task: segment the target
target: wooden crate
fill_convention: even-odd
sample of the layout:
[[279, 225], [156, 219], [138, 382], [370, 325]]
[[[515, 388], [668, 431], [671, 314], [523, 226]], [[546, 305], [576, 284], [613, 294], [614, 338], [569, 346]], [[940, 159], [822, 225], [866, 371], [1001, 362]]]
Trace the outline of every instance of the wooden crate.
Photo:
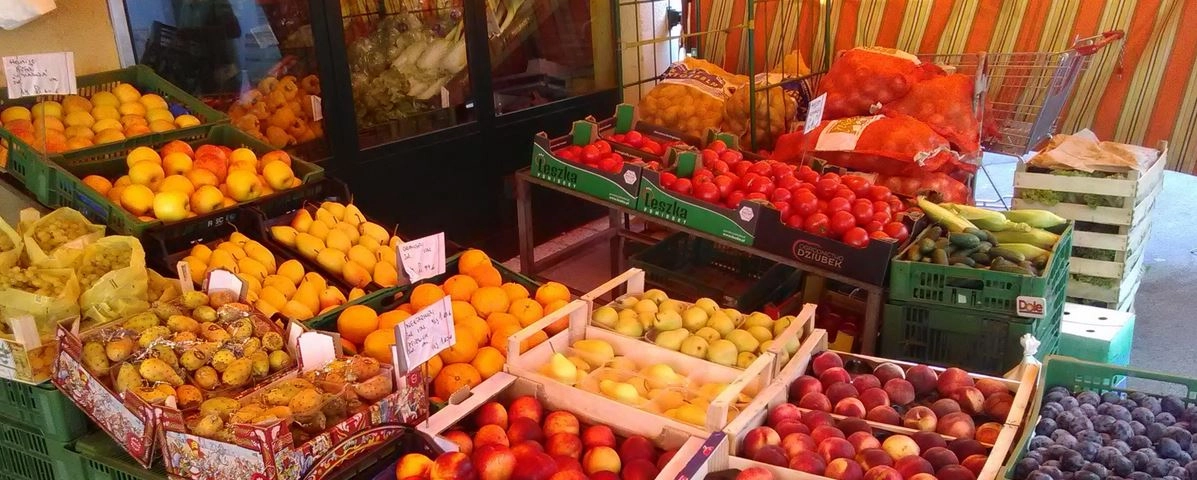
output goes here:
[[[715, 364], [589, 325], [589, 304], [581, 300], [576, 300], [510, 336], [506, 372], [539, 383], [547, 395], [561, 399], [571, 405], [586, 405], [589, 410], [618, 412], [626, 423], [654, 425], [705, 438], [711, 433], [719, 431], [738, 414], [741, 394], [753, 398], [769, 383], [763, 380], [768, 369], [773, 365], [772, 354], [767, 352], [762, 355], [766, 360], [753, 363], [748, 369], [742, 370]], [[596, 339], [609, 342], [617, 356], [626, 356], [640, 367], [661, 363], [669, 365], [679, 374], [694, 382], [727, 384], [726, 388], [710, 402], [706, 414], [706, 426], [694, 425], [646, 410], [630, 407], [611, 398], [559, 382], [541, 373], [541, 369], [555, 352], [569, 352], [573, 343], [582, 339]], [[568, 328], [520, 354], [520, 346], [523, 341], [558, 320], [568, 316]]]
[[[1074, 275], [1068, 286], [1066, 296], [1100, 303], [1109, 308], [1127, 311], [1132, 308], [1134, 295], [1141, 281], [1143, 272], [1143, 253], [1151, 224], [1150, 213], [1162, 187], [1164, 170], [1167, 163], [1168, 146], [1166, 142], [1161, 142], [1158, 156], [1141, 170], [1127, 172], [1127, 179], [1104, 179], [1084, 177], [1069, 177], [1050, 174], [1028, 172], [1025, 162], [1019, 162], [1014, 179], [1014, 208], [1049, 210], [1063, 217], [1078, 222], [1074, 230], [1073, 251], [1069, 272]], [[1022, 198], [1024, 190], [1046, 190], [1069, 193], [1092, 194], [1121, 199], [1122, 206], [1091, 206], [1081, 203], [1061, 203], [1050, 205]], [[1105, 250], [1111, 252], [1112, 260], [1100, 260], [1078, 257], [1075, 252], [1079, 248]], [[1110, 288], [1078, 280], [1075, 275], [1081, 275], [1110, 279], [1116, 287]]]
[[471, 389], [467, 397], [458, 403], [448, 405], [417, 426], [418, 430], [431, 436], [438, 446], [447, 452], [458, 451], [457, 445], [441, 435], [462, 421], [484, 404], [492, 400], [507, 402], [521, 396], [534, 396], [547, 411], [567, 411], [575, 415], [584, 424], [609, 426], [620, 436], [640, 435], [653, 441], [662, 450], [678, 449], [678, 453], [662, 469], [656, 478], [662, 480], [671, 480], [683, 473], [694, 479], [699, 471], [685, 471], [688, 462], [699, 450], [705, 438], [692, 436], [659, 423], [645, 423], [628, 421], [627, 411], [635, 411], [634, 407], [626, 406], [616, 409], [593, 408], [589, 405], [573, 402], [571, 398], [553, 395], [535, 381], [500, 372]]
[[[581, 296], [581, 300], [587, 302], [588, 311], [592, 313], [596, 308], [616, 302], [625, 295], [637, 295], [645, 292], [646, 272], [638, 268], [632, 268]], [[804, 304], [800, 312], [795, 315], [792, 323], [775, 338], [791, 338], [796, 336], [800, 341], [807, 339], [814, 330], [814, 316], [817, 305], [811, 304]], [[787, 364], [796, 360], [796, 356], [783, 350], [787, 342], [775, 342], [767, 351], [773, 354], [774, 363], [765, 369], [764, 383], [769, 383], [776, 374]], [[756, 362], [767, 361], [763, 356], [757, 358]], [[612, 298], [610, 302], [602, 301], [603, 297]], [[690, 306], [692, 303], [680, 301], [684, 305]], [[595, 324], [595, 328], [605, 328]], [[647, 342], [647, 338], [641, 338]]]
[[[788, 400], [789, 385], [796, 379], [806, 373], [810, 360], [828, 348], [826, 331], [818, 329], [799, 350], [802, 359], [787, 366], [770, 385], [765, 388], [743, 412], [724, 429], [725, 454], [712, 456], [710, 470], [714, 472], [731, 468], [741, 469], [758, 466], [771, 470], [777, 478], [809, 480], [813, 477], [821, 478], [786, 468], [768, 465], [735, 456], [743, 436], [751, 429], [764, 424], [768, 412], [774, 407]], [[1028, 406], [1036, 388], [1039, 369], [1037, 365], [1027, 365], [1019, 379], [1015, 380], [972, 374], [973, 379], [989, 378], [1000, 381], [1014, 393], [1014, 401], [996, 442], [987, 446], [990, 450], [989, 458], [978, 480], [991, 480], [995, 479], [1027, 419]], [[858, 359], [870, 364], [885, 362], [897, 364], [905, 369], [916, 364], [848, 353], [838, 352], [846, 359]], [[915, 430], [903, 427], [867, 421], [875, 432], [885, 432], [911, 435]], [[837, 421], [846, 417], [831, 414]], [[931, 366], [938, 374], [943, 368]], [[947, 441], [954, 437], [944, 436]]]

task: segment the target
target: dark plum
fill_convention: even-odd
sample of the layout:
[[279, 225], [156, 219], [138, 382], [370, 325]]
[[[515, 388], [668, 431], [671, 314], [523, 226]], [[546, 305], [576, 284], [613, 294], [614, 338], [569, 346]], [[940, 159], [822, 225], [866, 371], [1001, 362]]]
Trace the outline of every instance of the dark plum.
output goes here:
[[1096, 431], [1104, 433], [1111, 433], [1114, 424], [1117, 420], [1111, 416], [1105, 415], [1095, 415], [1091, 420]]
[[1190, 405], [1187, 406], [1183, 415], [1181, 416], [1186, 420], [1192, 422], [1197, 419], [1197, 405]]
[[1127, 442], [1130, 447], [1136, 450], [1143, 448], [1150, 448], [1153, 444], [1150, 438], [1143, 435], [1135, 435]]
[[1155, 422], [1155, 415], [1151, 410], [1142, 407], [1138, 407], [1131, 411], [1131, 415], [1132, 419], [1146, 425], [1148, 425]]
[[1129, 453], [1124, 457], [1132, 462], [1136, 470], [1144, 470], [1151, 461], [1153, 460], [1151, 456], [1145, 453], [1141, 450]]
[[[1183, 452], [1178, 442], [1168, 437], [1162, 437], [1159, 441], [1156, 447], [1156, 451], [1161, 458], [1176, 458], [1179, 454]], [[1155, 475], [1159, 477], [1163, 475]]]
[[1042, 472], [1038, 471], [1032, 472], [1025, 477], [1025, 480], [1055, 480], [1049, 474]]
[[1192, 455], [1188, 452], [1180, 452], [1174, 459], [1180, 464], [1186, 464], [1192, 461]]
[[1149, 474], [1154, 477], [1161, 477], [1167, 475], [1171, 469], [1165, 460], [1161, 459], [1154, 459], [1149, 462], [1145, 469], [1142, 469], [1142, 471]]
[[1161, 403], [1159, 399], [1152, 397], [1146, 397], [1141, 400], [1137, 400], [1138, 406], [1147, 408], [1153, 412], [1153, 414], [1158, 415], [1162, 412]]
[[1058, 428], [1055, 420], [1051, 418], [1041, 417], [1035, 429], [1035, 432], [1040, 435], [1049, 435]]
[[1102, 401], [1101, 397], [1096, 393], [1092, 391], [1085, 391], [1078, 393], [1075, 397], [1079, 403], [1091, 404], [1091, 405], [1095, 406], [1099, 405]]
[[1083, 467], [1083, 471], [1088, 471], [1096, 474], [1101, 478], [1105, 478], [1109, 475], [1108, 470], [1103, 464], [1092, 462]]
[[1052, 479], [1059, 480], [1063, 478], [1063, 472], [1057, 467], [1053, 465], [1047, 465], [1045, 464], [1039, 468], [1038, 472], [1048, 474]]
[[1106, 446], [1098, 449], [1098, 451], [1095, 455], [1093, 461], [1100, 463], [1108, 467], [1112, 464], [1113, 458], [1123, 455], [1116, 448]]
[[1080, 418], [1077, 414], [1071, 411], [1062, 411], [1054, 419], [1058, 427], [1064, 429], [1071, 431], [1073, 426], [1079, 422]]
[[1080, 469], [1087, 463], [1081, 454], [1075, 451], [1070, 450], [1061, 455], [1059, 459], [1061, 469], [1065, 471], [1074, 472]]
[[1112, 440], [1107, 444], [1115, 448], [1124, 455], [1132, 451], [1132, 450], [1124, 441], [1118, 440]]
[[1075, 435], [1079, 441], [1090, 441], [1095, 442], [1100, 444], [1104, 444], [1103, 439], [1100, 434], [1096, 432], [1091, 430], [1083, 431]]
[[1045, 397], [1054, 397], [1055, 400], [1065, 397], [1071, 396], [1071, 392], [1067, 387], [1063, 386], [1053, 386], [1046, 392]]
[[1029, 448], [1033, 449], [1037, 449], [1043, 447], [1048, 447], [1055, 444], [1051, 437], [1041, 435], [1037, 435], [1030, 440], [1029, 444]]
[[1067, 396], [1059, 400], [1060, 405], [1066, 410], [1070, 410], [1079, 406], [1079, 401], [1073, 397]]
[[1120, 405], [1112, 405], [1108, 408], [1106, 414], [1111, 416], [1116, 419], [1129, 422], [1129, 421], [1133, 420], [1130, 413], [1130, 410]]
[[1042, 466], [1053, 467], [1058, 468], [1060, 462], [1056, 459], [1051, 459], [1053, 460], [1048, 460], [1044, 462], [1041, 464]]
[[1066, 454], [1072, 451], [1070, 449], [1058, 444], [1048, 447], [1046, 458], [1053, 460], [1058, 460]]
[[1146, 428], [1144, 424], [1137, 421], [1132, 421], [1128, 423], [1131, 427], [1132, 431], [1135, 435], [1144, 435], [1146, 431]]
[[1126, 397], [1131, 400], [1136, 402], [1140, 402], [1144, 399], [1152, 397], [1142, 392], [1130, 392]]
[[1147, 424], [1145, 435], [1150, 438], [1152, 442], [1156, 442], [1163, 437], [1167, 427], [1161, 423], [1153, 423], [1148, 425]]
[[1163, 436], [1176, 441], [1182, 450], [1188, 450], [1192, 445], [1192, 441], [1193, 437], [1191, 433], [1183, 428], [1175, 426], [1170, 426], [1165, 429]]
[[1092, 422], [1089, 418], [1081, 416], [1075, 420], [1070, 428], [1067, 428], [1071, 433], [1076, 434], [1082, 431], [1089, 430], [1094, 430]]
[[1162, 477], [1161, 480], [1183, 480], [1182, 477], [1172, 476], [1174, 475], [1167, 475], [1169, 476]]
[[1161, 423], [1166, 426], [1170, 426], [1176, 423], [1176, 418], [1172, 414], [1167, 412], [1163, 412], [1156, 415], [1156, 423]]
[[1117, 401], [1122, 399], [1123, 397], [1119, 392], [1113, 391], [1109, 391], [1103, 394], [1102, 394], [1100, 399], [1102, 403], [1117, 403]]
[[1151, 475], [1144, 472], [1132, 472], [1127, 476], [1128, 480], [1153, 480], [1153, 477]]
[[1099, 476], [1092, 472], [1082, 470], [1073, 473], [1072, 480], [1103, 480]]
[[1033, 459], [1037, 462], [1042, 463], [1045, 459], [1045, 450], [1039, 449], [1028, 451], [1024, 456], [1024, 458], [1029, 458]]
[[1188, 473], [1188, 478], [1192, 479], [1193, 478], [1197, 478], [1197, 461], [1193, 461], [1195, 462], [1190, 462], [1184, 466], [1185, 469]]
[[1028, 477], [1028, 475], [1039, 468], [1039, 462], [1033, 459], [1028, 458], [1024, 458], [1015, 465], [1013, 472], [1015, 479], [1022, 479]]
[[1059, 413], [1064, 411], [1063, 407], [1057, 402], [1048, 402], [1043, 404], [1040, 411], [1041, 416], [1045, 418], [1050, 418], [1055, 419]]
[[1074, 450], [1081, 454], [1087, 461], [1092, 461], [1100, 447], [1100, 445], [1094, 442], [1086, 441], [1079, 441], [1074, 449]]
[[1058, 429], [1052, 433], [1051, 437], [1056, 444], [1061, 445], [1067, 448], [1074, 448], [1078, 440], [1078, 439], [1069, 432], [1062, 429]]
[[1160, 402], [1163, 411], [1179, 417], [1185, 412], [1186, 406], [1182, 399], [1173, 395], [1169, 395], [1162, 398]]
[[1135, 435], [1134, 429], [1129, 422], [1121, 420], [1116, 420], [1108, 433], [1114, 438], [1124, 441]]
[[1124, 477], [1130, 475], [1134, 470], [1134, 463], [1124, 456], [1118, 455], [1120, 456], [1113, 457], [1109, 463], [1104, 465], [1111, 470], [1113, 474]]
[[1078, 406], [1078, 410], [1086, 416], [1091, 417], [1097, 415], [1097, 410], [1094, 405], [1085, 403]]
[[1136, 408], [1140, 405], [1135, 402], [1128, 399], [1122, 399], [1117, 402], [1117, 404], [1129, 410]]

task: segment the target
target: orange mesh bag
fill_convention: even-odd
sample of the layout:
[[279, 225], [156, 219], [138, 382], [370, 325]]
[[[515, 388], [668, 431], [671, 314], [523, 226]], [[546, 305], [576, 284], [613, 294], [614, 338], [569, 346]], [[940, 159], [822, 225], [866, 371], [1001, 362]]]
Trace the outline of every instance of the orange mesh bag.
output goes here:
[[889, 188], [891, 192], [909, 197], [915, 197], [925, 195], [936, 199], [941, 202], [962, 203], [971, 204], [969, 187], [961, 181], [941, 172], [937, 172], [918, 176], [893, 176], [879, 175], [874, 183]]
[[923, 79], [935, 74], [938, 68], [926, 68], [918, 58], [903, 51], [879, 47], [857, 47], [843, 53], [832, 65], [820, 82], [819, 90], [827, 94], [823, 117], [833, 119], [872, 114], [874, 105], [882, 105], [904, 97], [914, 85]]
[[882, 112], [886, 114], [905, 114], [924, 122], [963, 153], [973, 153], [980, 150], [979, 137], [979, 126], [976, 114], [973, 108], [974, 78], [968, 75], [954, 74], [935, 77], [915, 84], [904, 97], [884, 105]]
[[899, 176], [915, 176], [938, 171], [949, 173], [960, 170], [975, 171], [975, 166], [964, 164], [950, 148], [949, 142], [925, 124], [911, 117], [903, 115], [891, 116], [876, 115], [853, 117], [823, 122], [808, 134], [796, 132], [781, 136], [773, 153], [775, 159], [798, 164], [808, 152], [815, 152], [819, 158], [852, 170]]

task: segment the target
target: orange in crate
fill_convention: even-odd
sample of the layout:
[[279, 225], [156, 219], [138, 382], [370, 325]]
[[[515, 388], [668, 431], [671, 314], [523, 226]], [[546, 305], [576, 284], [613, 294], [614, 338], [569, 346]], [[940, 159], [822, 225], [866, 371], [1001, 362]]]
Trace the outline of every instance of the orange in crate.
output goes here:
[[478, 371], [472, 365], [465, 363], [446, 364], [434, 378], [433, 385], [433, 393], [438, 397], [447, 399], [455, 392], [466, 386], [473, 387], [481, 383], [482, 379]]

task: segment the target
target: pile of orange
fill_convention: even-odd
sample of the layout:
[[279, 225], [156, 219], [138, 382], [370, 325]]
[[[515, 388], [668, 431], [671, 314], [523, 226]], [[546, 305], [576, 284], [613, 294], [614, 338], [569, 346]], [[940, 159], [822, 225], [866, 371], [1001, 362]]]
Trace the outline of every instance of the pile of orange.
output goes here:
[[[567, 287], [557, 282], [548, 282], [537, 288], [534, 294], [518, 283], [504, 281], [488, 256], [480, 250], [470, 249], [460, 255], [457, 273], [440, 285], [429, 283], [419, 284], [411, 290], [407, 302], [388, 312], [378, 314], [371, 308], [359, 305], [346, 308], [338, 317], [337, 326], [345, 349], [372, 357], [384, 362], [391, 362], [391, 346], [395, 344], [394, 327], [411, 315], [447, 296], [451, 298], [455, 324], [456, 344], [429, 360], [426, 371], [432, 380], [432, 395], [443, 399], [464, 386], [475, 386], [501, 370], [506, 360], [509, 337], [569, 302], [570, 294]], [[568, 319], [564, 318], [531, 336], [521, 346], [521, 352], [539, 344], [568, 326]]]

